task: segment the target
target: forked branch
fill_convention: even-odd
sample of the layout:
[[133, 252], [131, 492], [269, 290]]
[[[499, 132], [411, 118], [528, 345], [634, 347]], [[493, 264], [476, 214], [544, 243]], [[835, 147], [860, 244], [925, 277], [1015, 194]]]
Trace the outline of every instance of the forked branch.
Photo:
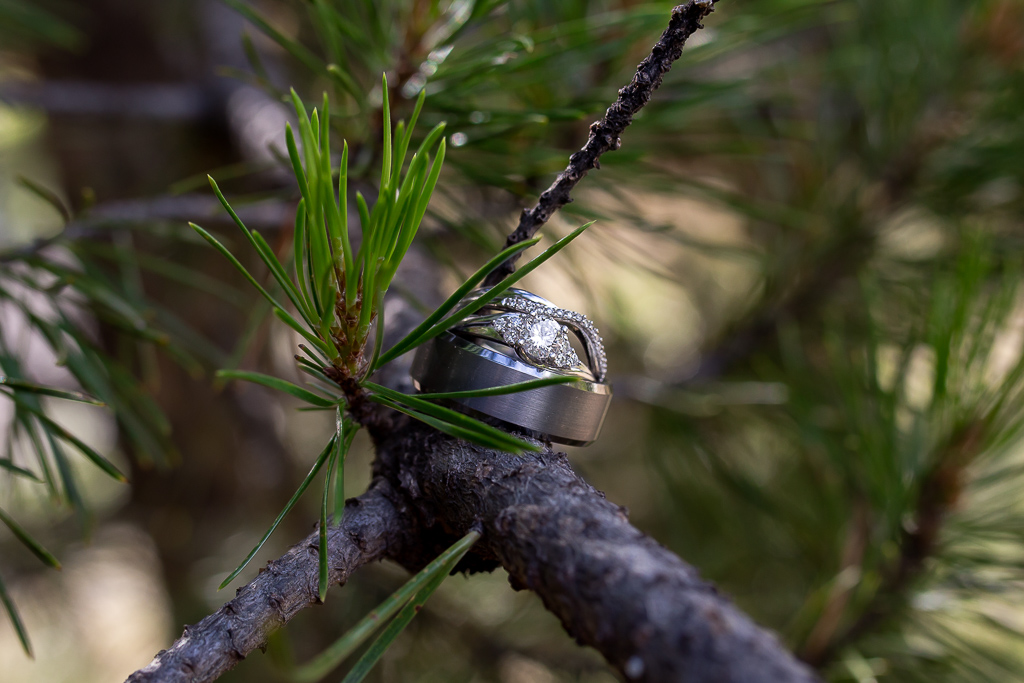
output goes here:
[[[157, 654], [151, 663], [128, 678], [126, 683], [209, 683], [232, 668], [254, 650], [265, 646], [270, 633], [284, 625], [300, 610], [318, 602], [318, 532], [314, 532], [282, 557], [269, 563], [252, 582], [238, 590], [235, 598], [196, 624], [188, 627], [172, 647]], [[347, 502], [342, 523], [329, 528], [328, 538], [330, 577], [333, 584], [344, 584], [355, 569], [383, 558], [400, 543], [400, 535], [407, 524], [391, 502], [390, 487], [386, 482], [377, 481], [363, 495]]]

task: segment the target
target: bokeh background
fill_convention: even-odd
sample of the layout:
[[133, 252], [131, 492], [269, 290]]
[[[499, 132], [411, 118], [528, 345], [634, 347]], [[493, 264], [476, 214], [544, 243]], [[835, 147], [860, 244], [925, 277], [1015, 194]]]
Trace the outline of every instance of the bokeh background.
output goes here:
[[[609, 348], [615, 402], [600, 441], [569, 453], [577, 471], [631, 513], [632, 522], [684, 557], [832, 681], [1024, 681], [1024, 464], [1019, 447], [1024, 309], [1020, 288], [1024, 203], [1024, 3], [1019, 0], [722, 0], [637, 120], [544, 232], [557, 236], [593, 217], [599, 223], [526, 281], [525, 287], [597, 321]], [[61, 560], [62, 572], [49, 570], [0, 526], [0, 576], [30, 635], [36, 658], [27, 658], [8, 619], [0, 619], [0, 669], [4, 682], [119, 681], [232, 595], [216, 589], [283, 507], [332, 429], [331, 422], [259, 387], [216, 384], [214, 369], [241, 366], [299, 380], [292, 359], [297, 339], [272, 317], [232, 269], [185, 226], [190, 219], [234, 239], [204, 179], [211, 172], [276, 248], [289, 244], [297, 192], [282, 156], [289, 86], [311, 102], [330, 92], [335, 140], [348, 139], [362, 188], [371, 188], [380, 153], [381, 72], [387, 72], [397, 118], [426, 87], [425, 124], [448, 121], [449, 151], [439, 187], [395, 305], [428, 308], [489, 257], [574, 151], [665, 27], [671, 3], [635, 1], [213, 0], [0, 0], [0, 372], [74, 389], [90, 367], [112, 396], [106, 409], [46, 399], [46, 414], [127, 471], [132, 484], [116, 484], [76, 452], [63, 459], [76, 495], [61, 503], [41, 485], [0, 468], [0, 505]], [[615, 681], [597, 653], [577, 647], [532, 594], [514, 592], [501, 573], [450, 578], [369, 677], [376, 681]], [[281, 681], [281, 669], [318, 653], [405, 580], [404, 571], [387, 564], [365, 568], [222, 680]], [[0, 400], [0, 460], [35, 470], [39, 449], [55, 464], [53, 446], [35, 444], [4, 393]], [[310, 498], [292, 513], [257, 557], [265, 563], [313, 530], [318, 502]], [[360, 435], [347, 462], [346, 493], [357, 496], [369, 482], [370, 444]], [[76, 332], [54, 345], [47, 321]]]

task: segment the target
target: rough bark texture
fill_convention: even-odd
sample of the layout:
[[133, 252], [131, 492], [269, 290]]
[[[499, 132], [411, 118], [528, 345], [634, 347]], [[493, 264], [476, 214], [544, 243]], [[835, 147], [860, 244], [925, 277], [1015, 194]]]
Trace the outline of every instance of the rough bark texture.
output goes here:
[[[548, 451], [521, 456], [492, 451], [448, 437], [405, 417], [375, 409], [363, 415], [377, 446], [374, 484], [364, 496], [348, 501], [342, 526], [329, 530], [332, 581], [343, 584], [355, 568], [387, 556], [412, 570], [419, 569], [471, 528], [485, 534], [458, 568], [465, 571], [486, 571], [503, 566], [514, 588], [534, 590], [578, 642], [595, 647], [630, 681], [704, 683], [810, 683], [819, 679], [768, 632], [758, 626], [683, 561], [630, 524], [624, 509], [610, 502], [573, 472], [565, 454]], [[129, 678], [128, 683], [204, 683], [212, 681], [265, 643], [267, 635], [317, 599], [316, 532], [268, 567], [219, 611], [189, 628], [175, 644]]]
[[[253, 581], [238, 590], [235, 598], [195, 625], [186, 627], [182, 636], [171, 648], [160, 652], [151, 663], [128, 678], [128, 683], [198, 683], [212, 681], [233, 667], [255, 649], [264, 647], [269, 634], [289, 621], [299, 610], [318, 602], [318, 533], [314, 532], [282, 557], [269, 563]], [[399, 544], [401, 531], [406, 525], [391, 501], [394, 497], [387, 482], [376, 482], [365, 494], [347, 502], [342, 524], [330, 528], [328, 535], [329, 561], [332, 584], [344, 584], [353, 571], [364, 565], [383, 558]]]
[[[686, 39], [702, 27], [701, 20], [713, 11], [715, 0], [691, 0], [672, 9], [670, 23], [647, 57], [640, 63], [630, 83], [618, 91], [618, 99], [607, 109], [603, 118], [591, 125], [588, 140], [582, 149], [571, 156], [567, 167], [549, 188], [542, 193], [536, 206], [529, 210], [524, 209], [517, 227], [506, 239], [506, 248], [531, 238], [550, 218], [559, 209], [572, 201], [570, 194], [573, 188], [592, 169], [600, 167], [599, 158], [606, 152], [618, 149], [621, 145], [620, 136], [633, 120], [633, 116], [648, 103], [654, 90], [660, 86], [664, 76], [680, 56]], [[517, 255], [492, 272], [485, 281], [485, 286], [492, 286], [514, 271]]]
[[[440, 549], [472, 528], [483, 528], [483, 537], [474, 548], [467, 570], [499, 563], [508, 571], [513, 587], [534, 590], [578, 642], [596, 647], [628, 680], [755, 683], [816, 682], [816, 675], [787, 651], [772, 634], [760, 628], [683, 561], [630, 524], [624, 509], [610, 502], [573, 472], [565, 454], [548, 451], [520, 456], [492, 451], [449, 437], [402, 417], [390, 423], [372, 426], [378, 451], [375, 473], [393, 483], [395, 491], [418, 516], [421, 538]], [[392, 556], [403, 564], [418, 567], [426, 558], [401, 552]]]

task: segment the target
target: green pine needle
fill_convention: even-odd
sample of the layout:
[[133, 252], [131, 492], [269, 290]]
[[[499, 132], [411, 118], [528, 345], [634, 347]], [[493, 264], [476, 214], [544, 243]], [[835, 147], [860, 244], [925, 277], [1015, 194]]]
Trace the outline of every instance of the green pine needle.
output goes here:
[[60, 562], [22, 527], [0, 507], [0, 522], [4, 523], [18, 540], [27, 548], [42, 562], [49, 567], [60, 570], [61, 566]]
[[15, 475], [23, 477], [39, 483], [45, 483], [44, 479], [40, 477], [33, 472], [29, 470], [14, 464], [10, 459], [0, 459], [0, 468], [10, 472]]
[[467, 415], [400, 392], [394, 392], [378, 385], [367, 386], [374, 392], [368, 397], [374, 401], [408, 415], [450, 435], [496, 450], [501, 450], [519, 454], [528, 451], [539, 451], [540, 447], [532, 443], [518, 439], [501, 430], [486, 424]]
[[432, 313], [419, 325], [411, 331], [390, 349], [381, 355], [372, 367], [374, 370], [405, 353], [424, 341], [422, 337], [428, 330], [454, 308], [494, 270], [511, 257], [540, 242], [540, 237], [536, 237], [505, 249], [492, 258], [473, 274], [458, 288]]
[[14, 400], [20, 407], [33, 415], [45, 429], [46, 433], [54, 435], [64, 441], [70, 443], [105, 473], [114, 479], [122, 483], [128, 483], [128, 478], [115, 466], [108, 460], [87, 444], [51, 419], [38, 407], [30, 405], [15, 395]]
[[231, 252], [227, 247], [226, 247], [210, 233], [196, 224], [189, 222], [190, 227], [203, 237], [208, 242], [231, 262], [234, 267], [262, 294], [264, 298], [274, 306], [283, 310], [283, 305], [278, 302], [275, 298], [268, 293]]
[[68, 391], [41, 385], [14, 378], [0, 375], [0, 389], [7, 388], [14, 390], [23, 391], [40, 395], [64, 399], [102, 407], [106, 404], [93, 397], [80, 392]]
[[441, 307], [379, 359], [378, 364], [381, 365], [442, 333], [504, 294], [517, 282], [556, 254], [582, 233], [596, 221], [590, 221], [559, 240], [549, 248], [494, 286], [446, 318], [441, 318], [459, 303], [466, 294], [490, 272], [507, 259], [501, 257], [510, 252], [515, 253], [534, 243], [536, 239], [509, 248], [490, 261], [461, 286]]
[[426, 400], [439, 400], [499, 396], [528, 391], [548, 386], [571, 383], [581, 381], [576, 378], [564, 376], [552, 376], [505, 385], [487, 388], [459, 391], [432, 393], [425, 393], [415, 394], [418, 398]]
[[[431, 593], [454, 568], [458, 562], [481, 536], [473, 530], [430, 563], [341, 637], [319, 655], [308, 663], [288, 672], [288, 678], [296, 683], [311, 683], [321, 680], [357, 649], [383, 624], [427, 588]], [[394, 633], [387, 642], [381, 643], [384, 650], [399, 633]]]
[[321, 603], [325, 602], [329, 584], [329, 557], [328, 534], [328, 508], [332, 477], [339, 458], [339, 453], [344, 442], [343, 437], [340, 433], [340, 418], [339, 421], [339, 433], [335, 435], [324, 482], [320, 511], [320, 522], [318, 532], [319, 541], [318, 550], [318, 597]]
[[219, 586], [218, 590], [223, 589], [242, 572], [295, 505], [312, 482], [328, 458], [333, 452], [337, 436], [334, 435], [315, 461], [308, 474], [269, 528], [245, 558], [223, 581]]
[[330, 407], [337, 406], [345, 400], [341, 396], [327, 397], [322, 396], [282, 379], [256, 372], [224, 369], [217, 372], [217, 377], [229, 380], [242, 380], [262, 385], [288, 394], [302, 401], [318, 407]]
[[440, 586], [457, 564], [460, 559], [479, 538], [480, 534], [474, 531], [466, 535], [442, 556], [444, 562], [439, 569], [427, 578], [411, 600], [407, 603], [358, 661], [343, 681], [343, 683], [359, 683], [374, 666], [421, 609], [425, 602]]
[[1, 577], [0, 579], [0, 600], [11, 622], [20, 643], [27, 656], [34, 659], [34, 656], [27, 630], [14, 603], [7, 591], [6, 586]]

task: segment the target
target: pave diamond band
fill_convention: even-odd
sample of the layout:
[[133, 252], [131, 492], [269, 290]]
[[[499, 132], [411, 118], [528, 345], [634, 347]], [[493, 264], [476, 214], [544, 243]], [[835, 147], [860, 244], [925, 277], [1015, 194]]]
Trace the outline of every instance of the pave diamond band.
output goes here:
[[569, 341], [567, 330], [552, 318], [541, 315], [511, 313], [494, 318], [492, 325], [505, 341], [527, 359], [539, 364], [551, 365], [561, 369], [568, 369], [581, 364]]
[[[524, 360], [541, 367], [560, 370], [571, 370], [584, 373], [589, 369], [589, 376], [601, 383], [605, 380], [607, 369], [607, 359], [602, 340], [596, 327], [585, 315], [556, 307], [545, 299], [524, 290], [510, 289], [507, 296], [490, 304], [475, 316], [469, 318], [458, 328], [466, 333], [506, 344]], [[576, 335], [583, 345], [587, 359], [585, 368], [569, 341], [569, 332]], [[468, 295], [467, 301], [481, 294], [481, 289]]]
[[[558, 308], [546, 300], [525, 290], [510, 289], [502, 299], [490, 303], [455, 327], [418, 347], [414, 358], [411, 374], [418, 389], [427, 392], [450, 392], [478, 390], [556, 376], [571, 377], [573, 381], [502, 395], [452, 399], [445, 401], [451, 406], [472, 414], [495, 419], [509, 427], [525, 431], [538, 438], [573, 445], [586, 445], [597, 439], [611, 400], [611, 387], [604, 382], [607, 362], [601, 339], [595, 326], [582, 314]], [[466, 303], [480, 295], [481, 289], [466, 296]], [[583, 354], [573, 348], [573, 339], [577, 340]]]

